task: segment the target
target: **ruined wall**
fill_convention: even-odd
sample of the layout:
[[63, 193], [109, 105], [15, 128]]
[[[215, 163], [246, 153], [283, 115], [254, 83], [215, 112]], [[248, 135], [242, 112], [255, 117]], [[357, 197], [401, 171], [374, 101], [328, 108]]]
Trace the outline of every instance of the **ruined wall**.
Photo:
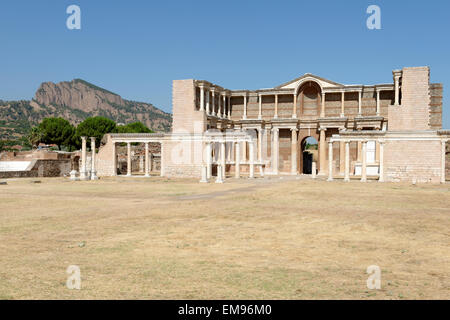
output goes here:
[[202, 150], [202, 142], [194, 141], [177, 141], [165, 141], [162, 148], [161, 167], [161, 175], [168, 177], [185, 177], [200, 178], [202, 165], [204, 162]]
[[430, 72], [428, 67], [416, 67], [412, 68], [404, 68], [402, 78], [402, 97], [400, 106], [389, 106], [388, 115], [388, 130], [395, 131], [430, 130], [430, 115], [429, 111], [430, 106], [429, 77]]
[[410, 181], [439, 183], [441, 172], [441, 141], [421, 141], [417, 140], [397, 141], [392, 141], [388, 140], [385, 145], [384, 164], [386, 181], [396, 182], [405, 181], [412, 182]]
[[28, 169], [23, 171], [14, 171], [0, 172], [0, 178], [9, 178], [32, 177], [59, 177], [68, 176], [71, 170], [71, 159], [65, 159], [63, 160], [33, 160]]
[[[206, 116], [205, 112], [200, 111], [196, 104], [196, 92], [194, 80], [191, 79], [187, 80], [173, 80], [172, 96], [173, 116], [173, 120], [172, 133], [198, 133], [206, 131]], [[205, 102], [205, 109], [206, 107], [206, 100]]]
[[435, 130], [442, 129], [442, 118], [443, 88], [443, 84], [430, 84], [430, 102], [429, 107], [430, 117], [429, 115], [430, 123], [430, 129]]

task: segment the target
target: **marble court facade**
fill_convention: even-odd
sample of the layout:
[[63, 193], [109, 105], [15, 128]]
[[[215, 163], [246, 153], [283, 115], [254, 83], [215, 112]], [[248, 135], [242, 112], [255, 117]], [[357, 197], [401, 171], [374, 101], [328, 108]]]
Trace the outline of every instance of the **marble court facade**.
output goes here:
[[[407, 181], [445, 183], [445, 147], [450, 135], [450, 131], [442, 129], [442, 84], [431, 84], [429, 67], [413, 67], [392, 71], [392, 83], [363, 85], [346, 85], [313, 75], [307, 74], [273, 88], [254, 90], [230, 90], [208, 81], [190, 79], [173, 81], [172, 95], [173, 115], [172, 132], [167, 134], [108, 134], [96, 158], [97, 176], [112, 176], [117, 174], [115, 147], [117, 143], [161, 143], [161, 175], [171, 177], [201, 177], [204, 170], [209, 178], [216, 175], [219, 169], [224, 177], [251, 177], [269, 175], [297, 175], [311, 173], [313, 166], [317, 168], [317, 174], [331, 180], [339, 179], [350, 180]], [[318, 160], [312, 163], [304, 157], [305, 146], [308, 138], [318, 140]]]

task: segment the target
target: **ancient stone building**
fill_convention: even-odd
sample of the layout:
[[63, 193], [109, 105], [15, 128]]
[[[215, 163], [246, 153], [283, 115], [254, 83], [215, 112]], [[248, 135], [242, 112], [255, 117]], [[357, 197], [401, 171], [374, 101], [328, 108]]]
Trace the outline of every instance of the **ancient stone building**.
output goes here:
[[[106, 137], [106, 144], [99, 152], [97, 166], [99, 175], [117, 175], [117, 165], [115, 149], [117, 143], [161, 143], [161, 176], [200, 177], [205, 166], [209, 177], [217, 172], [218, 165], [225, 175], [238, 176], [242, 174], [254, 177], [255, 171], [261, 175], [304, 174], [310, 173], [314, 164], [317, 168], [317, 173], [331, 179], [349, 179], [392, 181], [445, 182], [445, 148], [450, 132], [442, 129], [442, 84], [430, 84], [430, 71], [428, 67], [416, 67], [393, 71], [393, 83], [366, 85], [346, 85], [309, 74], [272, 88], [256, 90], [230, 90], [208, 81], [190, 79], [173, 81], [173, 128], [171, 134], [111, 134]], [[305, 151], [306, 141], [318, 140], [318, 161], [313, 163]]]

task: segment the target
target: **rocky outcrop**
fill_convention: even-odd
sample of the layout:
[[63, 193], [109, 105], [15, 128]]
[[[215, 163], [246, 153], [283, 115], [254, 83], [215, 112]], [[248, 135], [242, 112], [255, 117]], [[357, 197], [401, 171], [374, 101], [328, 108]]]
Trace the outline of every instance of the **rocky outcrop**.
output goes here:
[[136, 121], [140, 121], [150, 128], [155, 131], [169, 131], [171, 124], [171, 115], [166, 113], [150, 104], [126, 100], [117, 94], [111, 92], [80, 79], [76, 79], [69, 82], [61, 82], [56, 84], [51, 82], [42, 83], [33, 100], [41, 106], [50, 106], [64, 108], [69, 108], [91, 116], [103, 116], [122, 123], [128, 123]]
[[0, 140], [15, 140], [27, 133], [30, 127], [39, 124], [45, 117], [62, 117], [76, 125], [91, 116], [103, 116], [124, 124], [139, 121], [156, 132], [167, 132], [171, 130], [172, 116], [148, 103], [138, 102], [127, 100], [116, 94], [80, 79], [76, 79], [69, 82], [61, 82], [56, 84], [51, 82], [42, 83], [31, 101], [24, 100], [20, 101], [0, 101]]

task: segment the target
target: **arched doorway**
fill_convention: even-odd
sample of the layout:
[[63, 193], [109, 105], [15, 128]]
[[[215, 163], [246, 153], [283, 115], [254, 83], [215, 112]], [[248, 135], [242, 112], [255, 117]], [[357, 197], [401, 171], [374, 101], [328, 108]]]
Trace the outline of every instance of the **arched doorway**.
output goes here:
[[304, 117], [312, 117], [316, 118], [320, 115], [321, 99], [321, 88], [319, 84], [313, 81], [308, 81], [300, 85], [298, 89], [298, 98], [300, 102], [300, 114]]
[[300, 169], [303, 174], [312, 174], [312, 163], [315, 161], [317, 164], [318, 154], [318, 142], [315, 137], [309, 136], [304, 138], [301, 142], [302, 167]]

